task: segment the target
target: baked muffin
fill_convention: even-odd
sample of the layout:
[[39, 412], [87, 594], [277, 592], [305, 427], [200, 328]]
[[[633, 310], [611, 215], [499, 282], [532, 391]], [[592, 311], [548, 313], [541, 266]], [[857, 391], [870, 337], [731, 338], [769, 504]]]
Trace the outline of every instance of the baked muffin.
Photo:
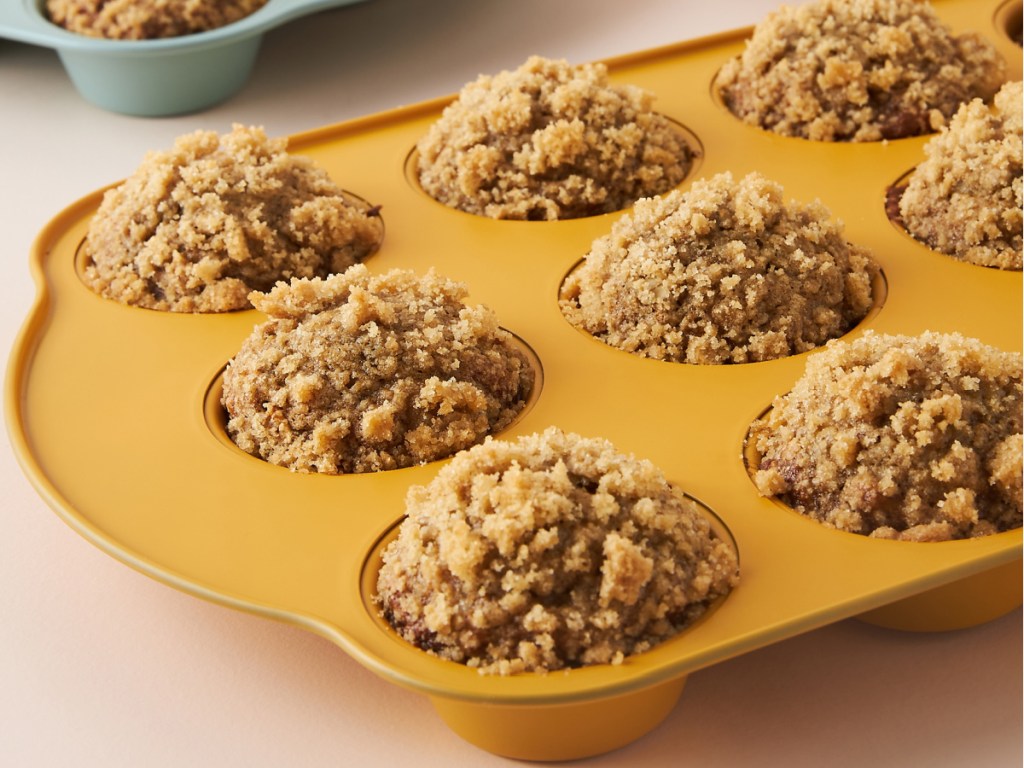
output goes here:
[[807, 205], [784, 201], [781, 186], [754, 172], [736, 181], [728, 172], [662, 196], [642, 200], [612, 226], [610, 233], [596, 240], [583, 263], [564, 280], [560, 296], [561, 311], [572, 324], [617, 349], [654, 359], [697, 364], [745, 363], [769, 360], [807, 351], [846, 332], [865, 316], [873, 303], [872, 284], [879, 269], [866, 250], [846, 242], [841, 224], [831, 219], [829, 211], [818, 202]]
[[814, 0], [798, 7], [783, 6], [765, 17], [756, 27], [741, 56], [724, 64], [715, 85], [727, 108], [744, 121], [782, 135], [821, 141], [873, 141], [925, 134], [940, 129], [962, 104], [974, 98], [990, 98], [1004, 79], [1005, 64], [992, 44], [973, 32], [956, 37], [941, 21], [930, 4], [921, 0]]
[[267, 0], [228, 0], [221, 2], [206, 0], [46, 0], [47, 17], [55, 24], [75, 33], [98, 38], [138, 40], [177, 37], [219, 28], [248, 16], [266, 4]]
[[768, 414], [753, 424], [748, 438], [761, 460], [752, 476], [759, 491], [832, 528], [879, 538], [918, 541], [936, 541], [977, 537], [1022, 526], [1022, 354], [1005, 352], [957, 334], [924, 333], [918, 336], [884, 335], [868, 332], [856, 340], [835, 342], [808, 358], [806, 370], [789, 393], [777, 398]]
[[638, 198], [665, 192], [683, 179], [692, 163], [691, 152], [678, 127], [652, 110], [653, 96], [637, 87], [610, 85], [604, 64], [570, 65], [566, 62], [533, 56], [517, 69], [479, 78], [465, 86], [417, 145], [416, 171], [421, 187], [434, 198], [453, 208], [494, 219], [551, 220], [584, 217], [625, 208]]
[[1018, 270], [1022, 269], [1022, 181], [1022, 83], [1018, 81], [1005, 84], [997, 94], [991, 107], [978, 99], [962, 106], [945, 129], [924, 146], [925, 159], [911, 174], [904, 189], [898, 189], [898, 217], [909, 233], [933, 249], [964, 261], [982, 266]]
[[256, 327], [224, 371], [222, 401], [228, 415], [227, 432], [240, 448], [273, 464], [301, 472], [360, 473], [406, 467], [446, 457], [507, 426], [523, 409], [534, 385], [534, 370], [509, 333], [499, 328], [493, 312], [481, 305], [465, 305], [466, 287], [430, 272], [420, 277], [402, 269], [372, 276], [364, 265], [359, 265], [325, 279], [296, 279], [250, 297], [254, 306], [270, 318]]
[[396, 538], [385, 548], [375, 596], [384, 617], [407, 641], [440, 657], [495, 674], [548, 671], [594, 664], [620, 664], [623, 658], [649, 649], [678, 633], [704, 612], [711, 601], [730, 592], [738, 580], [738, 558], [731, 544], [715, 536], [700, 509], [648, 461], [618, 453], [608, 441], [551, 429], [510, 441], [489, 440], [455, 456], [428, 485], [409, 489], [405, 516]]
[[287, 139], [268, 139], [262, 129], [235, 125], [229, 134], [201, 130], [178, 138], [170, 151], [149, 153], [137, 170], [121, 184], [107, 192], [87, 231], [84, 281], [102, 296], [139, 307], [176, 312], [217, 312], [249, 308], [248, 293], [269, 290], [276, 282], [297, 277], [321, 277], [347, 269], [376, 250], [383, 237], [383, 225], [376, 208], [345, 193], [326, 172], [306, 158], [287, 154]]

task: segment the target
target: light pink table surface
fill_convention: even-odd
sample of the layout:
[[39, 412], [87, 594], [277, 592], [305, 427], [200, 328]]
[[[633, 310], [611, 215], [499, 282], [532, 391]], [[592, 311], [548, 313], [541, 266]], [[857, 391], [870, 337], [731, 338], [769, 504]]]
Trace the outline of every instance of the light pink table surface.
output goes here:
[[[381, 681], [324, 640], [285, 626], [200, 601], [147, 579], [85, 543], [52, 513], [26, 481], [5, 439], [0, 450], [0, 765], [16, 767], [337, 766], [497, 766], [511, 763], [467, 745], [447, 729], [424, 698]], [[227, 130], [232, 122], [263, 125], [270, 135], [284, 135], [450, 93], [477, 75], [514, 67], [533, 52], [580, 63], [756, 23], [775, 0], [702, 0], [519, 2], [373, 0], [295, 22], [267, 36], [250, 82], [236, 98], [205, 113], [165, 119], [132, 118], [102, 112], [77, 96], [53, 52], [0, 41], [0, 350], [5, 361], [35, 292], [26, 261], [34, 237], [52, 216], [79, 197], [131, 173], [147, 150], [167, 148], [178, 135], [200, 128]], [[987, 768], [1021, 765], [1021, 611], [976, 629], [926, 636], [891, 632], [849, 620], [693, 674], [677, 707], [660, 729], [622, 750], [586, 762], [593, 766], [973, 766]]]

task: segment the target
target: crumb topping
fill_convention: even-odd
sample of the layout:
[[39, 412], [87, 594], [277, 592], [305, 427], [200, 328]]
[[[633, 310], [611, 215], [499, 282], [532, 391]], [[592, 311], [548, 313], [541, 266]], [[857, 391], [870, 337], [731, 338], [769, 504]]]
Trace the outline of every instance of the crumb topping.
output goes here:
[[997, 94], [991, 107], [978, 99], [962, 106], [945, 129], [924, 146], [925, 159], [913, 171], [899, 201], [899, 218], [910, 233], [933, 249], [973, 264], [1004, 269], [1022, 269], [1022, 228], [1024, 224], [1022, 183], [1022, 83], [1018, 81], [1005, 84]]
[[725, 173], [657, 198], [644, 199], [613, 225], [609, 234], [596, 240], [581, 266], [568, 276], [562, 287], [560, 305], [570, 322], [616, 348], [655, 359], [698, 364], [742, 363], [768, 360], [806, 351], [844, 333], [863, 318], [873, 304], [872, 283], [879, 270], [865, 249], [847, 243], [841, 226], [819, 202], [805, 205], [784, 201], [781, 186], [754, 172], [735, 182], [731, 174]]
[[742, 54], [724, 65], [715, 84], [728, 109], [746, 122], [783, 135], [822, 141], [873, 141], [925, 134], [940, 129], [964, 101], [991, 97], [1004, 79], [1005, 64], [993, 45], [976, 33], [954, 36], [929, 3], [921, 0], [815, 0], [796, 7], [784, 5], [758, 23]]
[[738, 560], [732, 546], [715, 535], [698, 505], [668, 481], [651, 462], [619, 453], [609, 442], [552, 428], [511, 441], [488, 440], [455, 456], [428, 485], [411, 487], [397, 538], [386, 547], [378, 580], [378, 601], [384, 616], [406, 640], [445, 659], [463, 663], [493, 675], [547, 671], [593, 664], [618, 664], [627, 656], [647, 650], [682, 630], [705, 611], [709, 602], [728, 593], [738, 582]]
[[201, 130], [178, 138], [170, 151], [151, 152], [128, 179], [106, 193], [85, 237], [88, 260], [82, 278], [98, 294], [128, 304], [158, 310], [181, 312], [218, 312], [249, 308], [248, 293], [270, 290], [276, 282], [297, 277], [320, 277], [342, 271], [374, 252], [383, 238], [383, 226], [376, 209], [344, 192], [326, 172], [307, 159], [286, 152], [287, 139], [269, 139], [261, 128], [236, 125], [226, 135]]
[[420, 277], [402, 269], [372, 276], [363, 264], [327, 278], [295, 279], [249, 298], [269, 319], [256, 327], [226, 368], [223, 379], [223, 403], [228, 415], [227, 430], [238, 447], [269, 462], [301, 472], [356, 473], [395, 469], [444, 458], [507, 426], [522, 410], [534, 384], [533, 368], [510, 334], [499, 327], [494, 313], [482, 305], [466, 305], [466, 287], [430, 272]]
[[776, 399], [768, 415], [753, 424], [749, 437], [761, 458], [753, 478], [762, 495], [775, 496], [800, 512], [834, 528], [880, 538], [931, 541], [978, 537], [1022, 526], [1022, 359], [1019, 353], [1005, 352], [957, 334], [924, 333], [919, 336], [882, 335], [869, 331], [856, 340], [831, 342], [824, 350], [809, 357], [805, 372], [790, 392]]
[[266, 4], [267, 0], [228, 0], [224, 2], [211, 2], [207, 0], [46, 0], [47, 17], [54, 23], [72, 32], [92, 37], [131, 40], [166, 38], [187, 35], [222, 27], [248, 16]]
[[652, 111], [653, 96], [634, 86], [610, 85], [604, 64], [570, 65], [564, 61], [532, 56], [516, 70], [481, 77], [465, 86], [418, 143], [418, 177], [424, 191], [452, 208], [496, 219], [555, 220], [589, 216], [625, 208], [638, 198], [667, 191], [683, 179], [693, 159], [680, 130], [666, 118]]

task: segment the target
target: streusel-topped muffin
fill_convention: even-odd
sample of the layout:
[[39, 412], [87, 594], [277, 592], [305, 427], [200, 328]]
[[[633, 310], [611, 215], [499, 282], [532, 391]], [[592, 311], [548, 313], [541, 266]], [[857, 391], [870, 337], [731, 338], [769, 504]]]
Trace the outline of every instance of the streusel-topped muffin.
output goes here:
[[600, 63], [572, 66], [565, 61], [532, 56], [516, 70], [481, 77], [465, 86], [418, 143], [417, 177], [424, 191], [452, 208], [496, 219], [551, 220], [583, 217], [623, 209], [638, 198], [666, 192], [683, 179], [692, 163], [692, 153], [678, 126], [652, 110], [653, 95], [635, 87], [609, 84], [606, 67]]
[[739, 580], [738, 557], [731, 543], [715, 535], [705, 514], [650, 462], [617, 451], [609, 442], [551, 428], [513, 441], [489, 440], [455, 456], [428, 485], [412, 487], [407, 496], [407, 513], [396, 538], [384, 549], [376, 596], [384, 616], [406, 640], [445, 659], [476, 667], [485, 673], [543, 672], [594, 664], [622, 663], [623, 658], [649, 649], [680, 632], [706, 611], [710, 602], [729, 593]]
[[812, 0], [804, 5], [779, 7], [758, 24], [743, 53], [723, 66], [715, 84], [726, 106], [744, 121], [783, 135], [822, 141], [873, 141], [914, 136], [936, 131], [968, 100], [991, 97], [1003, 81], [1005, 64], [993, 45], [978, 34], [953, 35], [926, 0]]

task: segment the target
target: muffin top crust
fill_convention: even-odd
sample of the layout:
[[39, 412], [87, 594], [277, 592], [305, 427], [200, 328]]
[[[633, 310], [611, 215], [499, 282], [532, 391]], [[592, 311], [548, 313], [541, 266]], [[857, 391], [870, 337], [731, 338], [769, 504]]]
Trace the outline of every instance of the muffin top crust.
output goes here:
[[866, 315], [873, 302], [872, 284], [879, 269], [866, 250], [846, 242], [842, 227], [819, 202], [806, 205], [784, 200], [781, 186], [754, 172], [736, 181], [728, 171], [657, 198], [643, 199], [613, 225], [609, 234], [595, 240], [583, 263], [563, 282], [560, 299], [562, 312], [572, 324], [618, 349], [661, 360], [698, 364], [762, 362], [806, 351], [846, 332]]
[[522, 411], [534, 385], [534, 371], [525, 354], [487, 306], [466, 304], [466, 286], [429, 272], [421, 276], [397, 269], [376, 276], [360, 263], [330, 278], [296, 279], [250, 297], [255, 307], [269, 318], [254, 329], [224, 371], [222, 401], [228, 415], [227, 430], [234, 442], [247, 453], [295, 471], [329, 474], [373, 472], [400, 468], [444, 458], [507, 426]]
[[839, 530], [886, 539], [935, 541], [978, 537], [1022, 526], [1022, 354], [1006, 352], [961, 335], [926, 332], [918, 336], [886, 335], [868, 331], [860, 339], [835, 341], [808, 358], [806, 370], [789, 393], [775, 399], [772, 409], [752, 426], [749, 438], [761, 459], [753, 475], [761, 494], [776, 497], [801, 513]]
[[616, 664], [675, 635], [705, 612], [710, 601], [725, 595], [739, 582], [737, 554], [730, 543], [715, 535], [699, 506], [672, 484], [651, 462], [618, 452], [607, 440], [582, 436], [552, 427], [511, 441], [489, 440], [455, 456], [428, 485], [411, 487], [397, 537], [385, 548], [377, 585], [377, 599], [383, 615], [407, 641], [442, 658], [471, 666], [491, 675], [549, 671], [595, 664]]
[[924, 148], [925, 159], [913, 170], [899, 199], [898, 216], [908, 231], [932, 249], [979, 266], [1018, 270], [1022, 268], [1023, 184], [1022, 167], [1022, 82], [1016, 81], [1005, 84], [996, 95], [991, 107], [978, 98], [962, 106], [944, 130], [928, 141]]
[[129, 178], [106, 193], [87, 231], [84, 281], [100, 295], [130, 305], [172, 312], [218, 312], [249, 308], [248, 293], [269, 290], [276, 282], [298, 277], [321, 277], [347, 269], [376, 250], [383, 237], [383, 224], [375, 208], [343, 191], [329, 175], [307, 158], [287, 153], [287, 139], [269, 139], [261, 128], [235, 125], [228, 134], [200, 130], [178, 138], [169, 151], [151, 152]]
[[418, 159], [416, 169], [421, 187], [431, 196], [453, 208], [494, 219], [549, 220], [577, 218], [623, 209], [639, 198], [667, 191], [683, 179], [692, 163], [692, 154], [678, 126], [652, 110], [653, 96], [635, 86], [610, 84], [604, 64], [571, 65], [565, 61], [532, 56], [516, 70], [481, 76], [465, 86], [417, 144]]
[[237, 21], [253, 13], [266, 4], [267, 0], [227, 0], [215, 2], [208, 0], [46, 0], [47, 17], [54, 23], [72, 32], [92, 37], [127, 40], [140, 40], [177, 37], [215, 29]]
[[756, 27], [742, 54], [723, 65], [715, 85], [727, 108], [744, 121], [782, 135], [820, 141], [874, 141], [920, 135], [939, 130], [965, 101], [992, 96], [1004, 79], [1005, 64], [993, 45], [976, 33], [954, 36], [929, 3], [919, 0], [815, 0], [799, 6], [783, 6], [766, 16]]

